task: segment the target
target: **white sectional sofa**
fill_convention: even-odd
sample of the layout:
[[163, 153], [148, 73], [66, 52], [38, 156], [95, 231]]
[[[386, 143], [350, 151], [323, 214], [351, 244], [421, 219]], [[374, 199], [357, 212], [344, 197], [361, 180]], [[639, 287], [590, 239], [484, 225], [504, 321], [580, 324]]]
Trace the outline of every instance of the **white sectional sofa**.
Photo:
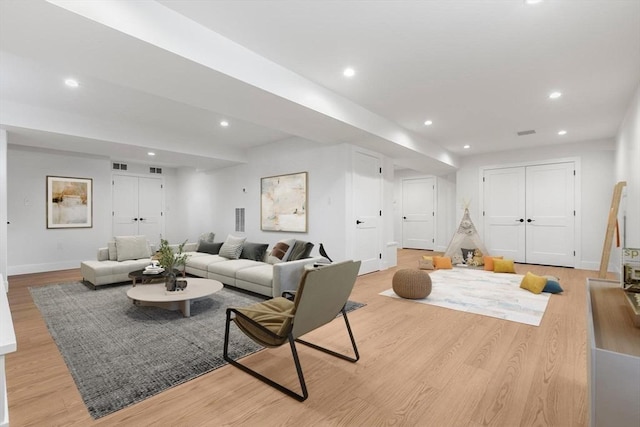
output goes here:
[[[226, 285], [246, 290], [270, 297], [280, 296], [283, 291], [296, 289], [306, 266], [328, 261], [323, 257], [307, 257], [289, 261], [286, 257], [292, 250], [281, 255], [284, 260], [273, 256], [274, 249], [270, 252], [265, 250], [261, 257], [259, 253], [249, 251], [247, 257], [231, 259], [217, 253], [223, 243], [200, 242], [184, 244], [184, 251], [190, 254], [184, 271], [190, 275], [217, 280]], [[112, 247], [110, 260], [109, 248], [99, 248], [98, 259], [94, 261], [85, 261], [81, 263], [81, 272], [86, 283], [94, 288], [103, 285], [129, 281], [128, 274], [133, 271], [141, 269], [150, 264], [152, 248], [146, 257], [118, 261], [114, 256]], [[285, 246], [293, 247], [297, 241], [290, 239], [276, 243], [273, 248]], [[307, 255], [313, 245], [307, 242], [303, 242], [306, 246], [304, 255]], [[244, 247], [259, 246], [266, 249], [266, 245], [258, 245], [246, 242]]]

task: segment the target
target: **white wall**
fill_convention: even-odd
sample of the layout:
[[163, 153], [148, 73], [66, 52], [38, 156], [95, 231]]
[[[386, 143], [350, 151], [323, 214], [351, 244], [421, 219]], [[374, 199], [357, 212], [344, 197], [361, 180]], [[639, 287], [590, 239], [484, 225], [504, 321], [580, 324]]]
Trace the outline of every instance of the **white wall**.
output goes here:
[[614, 172], [614, 155], [615, 145], [613, 140], [604, 140], [600, 141], [587, 141], [574, 144], [564, 144], [560, 146], [547, 146], [531, 149], [516, 150], [466, 157], [462, 158], [462, 165], [457, 174], [457, 203], [456, 215], [458, 222], [462, 215], [463, 200], [470, 200], [470, 214], [480, 234], [482, 235], [480, 204], [480, 168], [488, 166], [507, 165], [559, 159], [575, 158], [580, 162], [581, 181], [578, 185], [581, 190], [577, 198], [581, 204], [576, 206], [579, 216], [579, 247], [576, 251], [579, 257], [576, 263], [577, 268], [597, 270], [599, 267], [613, 188]]
[[[167, 235], [179, 240], [188, 239], [193, 242], [201, 233], [212, 231], [216, 234], [215, 241], [222, 241], [230, 234], [246, 236], [248, 241], [273, 244], [281, 239], [292, 238], [309, 241], [315, 244], [312, 255], [318, 254], [319, 243], [323, 243], [329, 255], [335, 260], [350, 258], [349, 225], [354, 223], [351, 219], [350, 177], [352, 149], [351, 145], [320, 145], [298, 137], [252, 149], [248, 155], [248, 163], [207, 173], [184, 169], [178, 172], [177, 182], [180, 204], [183, 210], [179, 215], [188, 226], [167, 228]], [[308, 171], [308, 233], [269, 232], [260, 230], [260, 181], [262, 177]], [[383, 256], [382, 268], [386, 267], [385, 244], [393, 239], [392, 217], [384, 212], [393, 212], [393, 199], [389, 192], [393, 192], [393, 170], [390, 160], [383, 158], [383, 223], [380, 246]], [[235, 232], [235, 208], [245, 208], [245, 233]]]
[[[7, 204], [9, 225], [8, 230], [8, 271], [9, 275], [74, 268], [79, 268], [81, 260], [95, 258], [97, 248], [105, 244], [109, 236], [111, 227], [110, 216], [111, 209], [110, 160], [76, 156], [66, 153], [33, 149], [17, 146], [9, 145], [8, 154], [8, 185]], [[47, 175], [89, 178], [93, 178], [93, 227], [77, 229], [46, 229], [46, 179]]]
[[632, 99], [616, 139], [615, 182], [626, 181], [625, 197], [619, 212], [619, 222], [622, 228], [626, 216], [626, 228], [620, 232], [626, 240], [625, 245], [629, 247], [640, 248], [640, 86]]

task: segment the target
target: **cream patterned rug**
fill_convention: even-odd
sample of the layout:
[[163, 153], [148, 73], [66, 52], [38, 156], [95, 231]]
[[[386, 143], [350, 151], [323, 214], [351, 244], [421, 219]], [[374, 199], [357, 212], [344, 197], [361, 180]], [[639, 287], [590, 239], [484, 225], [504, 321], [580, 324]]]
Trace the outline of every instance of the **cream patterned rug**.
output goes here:
[[[518, 274], [497, 273], [481, 270], [461, 268], [454, 269], [429, 271], [432, 281], [432, 292], [426, 299], [406, 300], [438, 306], [460, 311], [503, 319], [535, 326], [539, 326], [547, 306], [550, 294], [546, 293], [534, 294], [519, 287], [523, 276]], [[379, 294], [389, 297], [400, 298], [390, 289]]]

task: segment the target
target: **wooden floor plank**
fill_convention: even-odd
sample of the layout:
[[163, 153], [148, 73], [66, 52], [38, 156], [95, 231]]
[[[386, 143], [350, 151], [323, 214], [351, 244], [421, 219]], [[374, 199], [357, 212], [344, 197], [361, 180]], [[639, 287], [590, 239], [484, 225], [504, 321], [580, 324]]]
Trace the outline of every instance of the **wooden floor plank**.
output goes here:
[[[588, 424], [586, 341], [586, 277], [597, 277], [597, 272], [545, 266], [516, 264], [516, 272], [556, 275], [565, 290], [564, 294], [551, 296], [547, 310], [539, 327], [521, 324], [377, 295], [391, 287], [392, 276], [399, 268], [416, 268], [418, 259], [429, 251], [399, 250], [397, 267], [359, 277], [350, 299], [368, 304], [348, 315], [361, 355], [360, 361], [352, 364], [302, 346], [298, 347], [310, 395], [303, 404], [283, 395], [233, 367], [224, 367], [98, 420], [90, 418], [74, 382], [31, 297], [28, 287], [80, 280], [79, 269], [9, 277], [9, 299], [18, 342], [18, 351], [6, 357], [6, 366], [11, 424], [18, 426], [68, 425], [72, 426], [221, 425], [263, 426], [302, 425], [342, 426], [425, 425], [451, 426], [468, 425], [521, 426], [584, 426]], [[242, 360], [296, 387], [296, 379], [288, 347], [259, 352]], [[339, 319], [306, 337], [311, 341], [345, 350], [350, 349], [343, 322]]]

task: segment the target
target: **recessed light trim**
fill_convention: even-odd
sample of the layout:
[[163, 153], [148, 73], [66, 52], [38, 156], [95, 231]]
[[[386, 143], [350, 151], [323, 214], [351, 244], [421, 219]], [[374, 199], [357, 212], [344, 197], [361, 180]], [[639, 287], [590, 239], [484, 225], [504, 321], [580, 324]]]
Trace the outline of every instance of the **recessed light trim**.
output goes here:
[[223, 120], [220, 122], [220, 126], [224, 127], [228, 127], [229, 126], [229, 122], [225, 120]]
[[77, 80], [72, 78], [66, 78], [64, 82], [66, 86], [73, 88], [75, 88], [79, 87], [79, 84]]
[[471, 146], [468, 144], [467, 144], [462, 147], [465, 149], [469, 149]]
[[351, 77], [355, 76], [355, 69], [351, 67], [348, 67], [343, 70], [343, 75], [346, 77]]
[[558, 130], [558, 135], [563, 136], [561, 135], [566, 135], [567, 133], [567, 131], [565, 130], [560, 130], [559, 132]]
[[562, 93], [558, 91], [554, 91], [549, 94], [549, 98], [552, 99], [557, 99], [561, 97], [562, 95]]
[[524, 0], [525, 4], [529, 5], [533, 5], [537, 4], [542, 3], [543, 0]]
[[426, 120], [424, 123], [425, 126], [431, 126], [433, 123], [433, 121], [431, 120]]
[[157, 154], [154, 152], [148, 152], [147, 155], [150, 156], [154, 156]]

